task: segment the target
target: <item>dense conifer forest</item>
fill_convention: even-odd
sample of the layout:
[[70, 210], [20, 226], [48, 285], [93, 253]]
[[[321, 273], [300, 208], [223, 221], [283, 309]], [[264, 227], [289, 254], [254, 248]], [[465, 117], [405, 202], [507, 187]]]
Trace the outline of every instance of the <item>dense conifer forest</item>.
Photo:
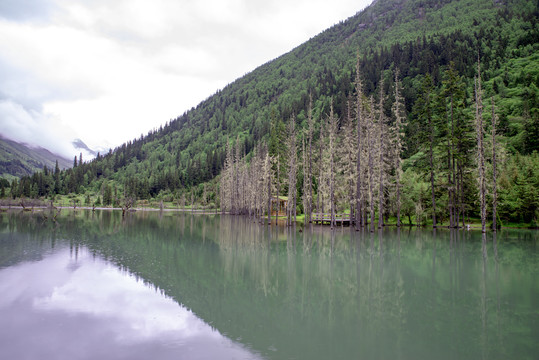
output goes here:
[[313, 213], [348, 214], [358, 226], [381, 227], [388, 224], [416, 224], [459, 227], [480, 218], [484, 227], [514, 223], [537, 225], [539, 208], [539, 2], [530, 0], [377, 0], [365, 10], [336, 25], [280, 57], [265, 64], [213, 94], [195, 108], [144, 135], [89, 161], [75, 156], [72, 169], [47, 169], [11, 182], [2, 181], [1, 197], [54, 199], [68, 195], [79, 205], [124, 206], [152, 202], [182, 207], [194, 205], [265, 218], [271, 207], [271, 197], [288, 196], [288, 219], [304, 213], [307, 222]]

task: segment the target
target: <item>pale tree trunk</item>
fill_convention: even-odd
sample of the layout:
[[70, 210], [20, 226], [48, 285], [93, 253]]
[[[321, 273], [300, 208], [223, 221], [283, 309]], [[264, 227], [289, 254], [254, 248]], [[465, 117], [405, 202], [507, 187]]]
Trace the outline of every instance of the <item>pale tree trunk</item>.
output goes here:
[[280, 154], [277, 154], [277, 192], [276, 197], [277, 201], [276, 220], [275, 225], [279, 224], [278, 223], [278, 218], [280, 206], [280, 202], [279, 198], [280, 194]]
[[447, 164], [448, 198], [449, 222], [449, 228], [454, 228], [453, 210], [452, 187], [452, 171], [451, 173], [452, 165], [452, 134], [453, 134], [452, 130], [453, 110], [453, 98], [451, 94], [450, 103], [450, 115], [451, 129], [450, 136], [448, 133], [447, 140], [447, 146], [446, 144], [447, 152]]
[[222, 213], [230, 212], [232, 207], [233, 181], [233, 159], [232, 150], [227, 137], [226, 150], [226, 155], [225, 160], [224, 167], [221, 174], [221, 209]]
[[370, 98], [370, 104], [369, 115], [367, 121], [367, 126], [368, 156], [368, 171], [369, 193], [370, 219], [370, 231], [374, 233], [374, 220], [375, 216], [374, 207], [374, 152], [375, 143], [374, 145], [374, 116], [373, 112], [374, 102], [372, 96]]
[[401, 113], [404, 109], [402, 96], [400, 90], [400, 84], [398, 79], [399, 75], [398, 68], [395, 72], [395, 101], [393, 105], [393, 110], [395, 117], [395, 175], [396, 197], [397, 227], [401, 227], [401, 185], [400, 181], [402, 174], [402, 161], [401, 157], [402, 147], [402, 138], [404, 135], [402, 129], [404, 125], [403, 117]]
[[384, 150], [385, 124], [385, 117], [383, 111], [384, 100], [383, 87], [383, 77], [381, 77], [380, 82], [379, 114], [378, 127], [379, 142], [378, 146], [379, 154], [379, 192], [378, 197], [379, 211], [378, 228], [381, 229], [384, 225], [384, 184], [385, 180], [384, 173]]
[[307, 171], [307, 158], [304, 132], [302, 135], [302, 158], [303, 180], [303, 206], [305, 217], [305, 224], [309, 223], [308, 206], [308, 195], [307, 176], [308, 178]]
[[295, 212], [296, 206], [296, 180], [297, 166], [296, 162], [297, 154], [296, 140], [295, 127], [295, 119], [293, 115], [290, 119], [288, 133], [289, 133], [288, 146], [289, 159], [288, 188], [287, 218], [288, 225], [291, 225], [292, 221], [292, 217], [294, 217], [294, 223], [296, 220], [296, 216]]
[[309, 125], [309, 152], [308, 165], [307, 163], [308, 169], [307, 173], [308, 175], [308, 180], [307, 182], [308, 186], [309, 202], [308, 200], [309, 210], [309, 222], [311, 222], [311, 218], [313, 210], [313, 135], [314, 131], [313, 110], [313, 99], [312, 94], [309, 94], [309, 109], [307, 113], [307, 118]]
[[429, 154], [430, 174], [431, 192], [432, 210], [433, 228], [437, 228], [436, 217], [436, 202], [435, 198], [434, 177], [434, 162], [433, 157], [434, 157], [433, 153], [434, 131], [434, 126], [432, 123], [432, 118], [429, 114], [429, 129], [430, 127], [429, 136], [429, 143], [430, 141], [429, 150]]
[[449, 196], [450, 220], [450, 227], [453, 228], [455, 227], [455, 190], [456, 175], [455, 172], [455, 156], [454, 133], [454, 96], [455, 95], [451, 94], [450, 105], [450, 119], [451, 123], [450, 146], [451, 144], [450, 151], [451, 151], [450, 158], [450, 168], [449, 172], [450, 180], [449, 184], [450, 188]]
[[356, 110], [357, 142], [356, 174], [357, 178], [356, 183], [356, 216], [355, 221], [357, 229], [364, 226], [363, 218], [364, 204], [364, 199], [362, 185], [362, 168], [361, 163], [363, 139], [362, 138], [363, 127], [362, 118], [362, 113], [363, 109], [362, 104], [363, 98], [361, 77], [360, 76], [360, 71], [359, 54], [357, 55], [355, 87], [356, 93]]
[[482, 232], [486, 232], [486, 189], [485, 174], [484, 151], [484, 131], [482, 115], [483, 110], [482, 103], [482, 95], [480, 71], [480, 63], [478, 59], [477, 74], [475, 81], [476, 113], [476, 121], [477, 151], [479, 193], [481, 217], [481, 224]]
[[268, 225], [271, 225], [271, 200], [272, 196], [271, 187], [271, 158], [269, 154], [269, 149], [266, 149], [266, 153], [264, 167], [264, 171], [265, 179], [267, 187], [267, 219]]
[[354, 128], [352, 112], [352, 99], [349, 97], [347, 104], [347, 115], [345, 127], [345, 134], [344, 139], [345, 143], [344, 147], [346, 152], [345, 172], [349, 206], [350, 208], [350, 221], [352, 222], [356, 217], [355, 215], [357, 211], [355, 207], [356, 196], [355, 191], [355, 181], [357, 181], [357, 175], [355, 172], [355, 143]]
[[329, 119], [329, 151], [330, 167], [329, 172], [330, 192], [329, 196], [330, 200], [331, 218], [331, 227], [334, 228], [335, 226], [335, 158], [335, 152], [337, 125], [337, 120], [334, 114], [333, 107], [333, 102], [331, 102], [330, 112]]
[[319, 149], [319, 156], [318, 160], [319, 166], [319, 174], [317, 204], [317, 211], [318, 213], [322, 213], [324, 212], [323, 205], [323, 201], [321, 198], [323, 193], [322, 189], [323, 185], [323, 148], [324, 142], [323, 125], [324, 122], [322, 120], [320, 126]]
[[497, 225], [496, 221], [497, 215], [497, 169], [496, 146], [496, 126], [497, 118], [495, 112], [495, 108], [494, 97], [491, 98], [492, 116], [492, 153], [493, 175], [493, 209], [492, 207], [493, 215], [493, 231], [496, 232], [497, 230]]

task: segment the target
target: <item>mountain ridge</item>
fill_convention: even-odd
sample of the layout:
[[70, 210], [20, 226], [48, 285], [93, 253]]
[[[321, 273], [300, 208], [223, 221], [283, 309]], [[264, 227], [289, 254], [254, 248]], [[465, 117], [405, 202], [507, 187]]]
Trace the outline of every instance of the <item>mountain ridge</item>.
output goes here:
[[0, 177], [10, 180], [14, 178], [18, 178], [31, 175], [36, 172], [43, 170], [43, 167], [54, 169], [57, 160], [60, 170], [69, 168], [73, 165], [69, 160], [46, 149], [41, 147], [31, 146], [32, 145], [17, 142], [0, 135]]
[[[537, 4], [530, 0], [435, 0], [426, 2], [419, 0], [377, 0], [366, 8], [273, 60], [262, 65], [219, 90], [196, 106], [157, 129], [126, 143], [86, 164], [64, 174], [66, 186], [64, 192], [77, 192], [82, 189], [103, 195], [108, 186], [140, 199], [153, 198], [175, 200], [187, 196], [200, 200], [208, 187], [207, 201], [219, 203], [219, 186], [216, 181], [222, 170], [228, 148], [233, 146], [235, 163], [245, 155], [248, 162], [257, 144], [273, 142], [270, 152], [276, 156], [284, 144], [284, 124], [293, 116], [299, 129], [306, 129], [310, 96], [313, 100], [312, 112], [318, 131], [321, 123], [333, 108], [338, 119], [345, 120], [349, 98], [354, 94], [357, 54], [360, 58], [359, 67], [365, 97], [386, 98], [383, 112], [392, 122], [392, 82], [394, 70], [399, 69], [407, 123], [403, 156], [406, 166], [414, 170], [421, 181], [424, 163], [418, 160], [424, 157], [424, 141], [417, 135], [422, 127], [416, 104], [426, 77], [430, 76], [436, 95], [442, 91], [448, 70], [453, 68], [461, 81], [465, 96], [462, 102], [462, 117], [473, 120], [472, 105], [478, 57], [481, 62], [481, 75], [486, 95], [495, 97], [499, 120], [498, 134], [510, 162], [517, 154], [528, 156], [539, 150], [538, 101], [539, 72], [537, 19], [539, 13]], [[470, 208], [476, 209], [473, 180], [468, 178]], [[441, 128], [435, 137], [444, 136]], [[281, 187], [281, 196], [287, 187]]]

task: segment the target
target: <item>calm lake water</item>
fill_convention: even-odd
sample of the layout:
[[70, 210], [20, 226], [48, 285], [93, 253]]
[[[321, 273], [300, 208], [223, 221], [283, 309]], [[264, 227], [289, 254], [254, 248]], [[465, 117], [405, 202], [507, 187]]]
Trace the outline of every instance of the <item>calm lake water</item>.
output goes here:
[[371, 234], [342, 229], [265, 227], [240, 217], [167, 212], [136, 212], [122, 218], [121, 212], [63, 210], [55, 222], [48, 211], [30, 213], [0, 212], [0, 358], [9, 359], [537, 359], [539, 355], [539, 237], [537, 231], [505, 230], [496, 235], [443, 230], [389, 229]]

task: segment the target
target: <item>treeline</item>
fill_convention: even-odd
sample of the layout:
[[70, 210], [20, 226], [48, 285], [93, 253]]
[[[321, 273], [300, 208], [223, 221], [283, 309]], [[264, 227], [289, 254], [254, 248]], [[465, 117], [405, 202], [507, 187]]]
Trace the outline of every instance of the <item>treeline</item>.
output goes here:
[[[333, 226], [336, 213], [349, 212], [353, 223], [358, 227], [368, 226], [372, 230], [383, 227], [390, 216], [395, 218], [396, 225], [401, 226], [403, 216], [410, 223], [425, 224], [428, 217], [433, 227], [444, 221], [449, 227], [462, 227], [473, 217], [481, 217], [484, 229], [488, 209], [492, 225], [499, 219], [523, 222], [535, 221], [539, 207], [539, 166], [537, 155], [508, 157], [495, 126], [499, 121], [493, 96], [489, 111], [483, 112], [483, 94], [479, 67], [471, 97], [463, 77], [459, 75], [452, 62], [443, 72], [440, 86], [436, 87], [430, 74], [422, 76], [420, 88], [410, 116], [406, 114], [399, 72], [393, 70], [393, 81], [386, 84], [382, 73], [378, 91], [370, 94], [366, 93], [358, 57], [354, 90], [347, 100], [347, 108], [345, 117], [336, 117], [331, 99], [327, 113], [314, 120], [312, 114], [312, 97], [308, 107], [307, 125], [301, 132], [296, 132], [297, 121], [293, 115], [286, 127], [280, 120], [273, 126], [268, 144], [260, 144], [251, 156], [242, 157], [241, 141], [229, 146], [221, 181], [221, 206], [224, 211], [263, 218], [271, 212], [272, 200], [283, 195], [288, 195], [287, 219], [291, 220], [299, 211], [309, 222], [312, 213], [330, 213]], [[406, 143], [415, 145], [414, 156], [403, 161]], [[515, 162], [519, 163], [525, 176], [515, 174]], [[496, 174], [496, 158], [504, 160], [498, 162], [498, 171], [501, 176]]]

